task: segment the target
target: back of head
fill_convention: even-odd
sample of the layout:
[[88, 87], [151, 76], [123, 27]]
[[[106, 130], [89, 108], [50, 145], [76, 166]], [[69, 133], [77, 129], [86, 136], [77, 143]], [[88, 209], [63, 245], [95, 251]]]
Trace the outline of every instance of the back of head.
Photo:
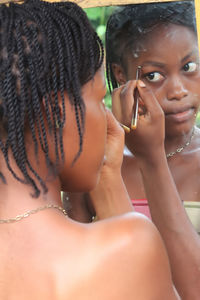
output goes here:
[[[54, 146], [57, 162], [64, 157], [62, 142], [62, 132], [65, 121], [65, 113], [61, 119], [59, 111], [58, 98], [58, 90], [61, 94], [63, 111], [65, 111], [64, 91], [68, 93], [71, 103], [75, 108], [77, 127], [79, 134], [79, 151], [76, 158], [78, 157], [82, 149], [84, 126], [84, 105], [81, 94], [81, 87], [92, 78], [101, 65], [103, 58], [103, 48], [100, 40], [90, 25], [86, 15], [81, 8], [72, 2], [51, 3], [35, 0], [28, 0], [21, 4], [0, 5], [0, 148], [8, 168], [16, 179], [32, 186], [36, 197], [40, 194], [41, 188], [45, 193], [46, 187], [44, 182], [30, 164], [25, 145], [25, 133], [28, 127], [31, 133], [36, 155], [42, 150], [48, 167], [53, 171], [55, 167], [49, 157], [49, 147], [42, 113], [44, 113], [48, 122], [48, 128], [54, 137]], [[17, 175], [10, 164], [8, 155], [10, 151], [23, 177]], [[59, 127], [59, 134], [55, 134], [57, 123]], [[42, 109], [41, 102], [45, 103], [45, 113]], [[4, 175], [0, 172], [1, 178], [5, 181]]]
[[193, 1], [181, 1], [173, 2], [130, 5], [122, 6], [116, 9], [109, 19], [107, 24], [106, 37], [106, 59], [107, 75], [110, 91], [118, 86], [117, 82], [112, 71], [112, 63], [122, 64], [125, 69], [126, 67], [123, 60], [127, 49], [135, 47], [138, 41], [145, 38], [145, 35], [152, 31], [153, 29], [162, 24], [172, 24], [185, 26], [196, 32], [195, 16], [194, 5]]

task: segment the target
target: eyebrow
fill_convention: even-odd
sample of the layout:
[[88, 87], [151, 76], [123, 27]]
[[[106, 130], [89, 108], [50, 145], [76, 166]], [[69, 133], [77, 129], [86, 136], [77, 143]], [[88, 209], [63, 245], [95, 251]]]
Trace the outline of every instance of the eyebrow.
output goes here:
[[146, 66], [147, 65], [151, 65], [156, 67], [160, 67], [163, 68], [166, 64], [160, 62], [152, 61], [146, 61], [142, 63], [142, 67]]
[[191, 51], [190, 53], [186, 55], [182, 60], [181, 58], [181, 62], [183, 62], [193, 55], [196, 55], [196, 51]]

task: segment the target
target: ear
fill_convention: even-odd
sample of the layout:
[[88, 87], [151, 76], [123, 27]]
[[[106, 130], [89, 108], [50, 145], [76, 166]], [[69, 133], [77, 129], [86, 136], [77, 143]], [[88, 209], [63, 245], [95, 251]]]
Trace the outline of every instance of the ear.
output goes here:
[[[53, 122], [53, 118], [52, 114], [54, 113], [55, 115], [55, 100], [53, 94], [52, 92], [51, 97], [52, 105], [50, 105], [50, 103], [49, 98], [46, 102], [44, 98], [42, 100], [43, 111], [47, 111], [47, 108], [51, 115], [51, 119]], [[63, 100], [61, 95], [60, 91], [58, 91], [57, 96], [57, 108], [59, 111], [59, 115], [61, 120], [63, 118], [64, 110], [63, 104], [62, 101]], [[70, 103], [68, 96], [66, 92], [64, 92], [64, 95], [63, 95], [65, 103], [65, 110], [67, 105], [71, 106]], [[44, 117], [45, 119], [45, 115], [46, 115], [45, 113]], [[56, 120], [58, 117], [57, 115]], [[46, 107], [48, 106], [48, 108]], [[52, 110], [53, 108], [53, 112]]]
[[124, 70], [121, 65], [114, 63], [112, 65], [112, 70], [116, 80], [117, 80], [118, 84], [121, 85], [125, 84], [127, 81]]

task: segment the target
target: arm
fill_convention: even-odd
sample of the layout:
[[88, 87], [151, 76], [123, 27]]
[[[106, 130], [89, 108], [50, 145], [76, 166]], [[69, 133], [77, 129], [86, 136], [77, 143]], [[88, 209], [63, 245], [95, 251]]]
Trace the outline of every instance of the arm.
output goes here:
[[151, 212], [152, 220], [159, 230], [165, 243], [168, 253], [170, 261], [174, 283], [177, 289], [184, 300], [195, 300], [199, 299], [200, 291], [200, 239], [189, 220], [176, 189], [176, 188], [169, 170], [165, 155], [166, 154], [162, 153], [150, 162], [142, 160], [140, 164], [145, 188]]
[[103, 165], [99, 182], [97, 186], [90, 194], [90, 198], [98, 219], [103, 219], [128, 212], [133, 211], [133, 207], [128, 194], [121, 175], [121, 167], [123, 158], [124, 138], [124, 132], [113, 116], [111, 112], [107, 111], [107, 141], [104, 166]]
[[[164, 149], [164, 119], [162, 111], [153, 94], [145, 87], [138, 86], [139, 92], [146, 109], [146, 113], [139, 117], [138, 128], [133, 132], [127, 135], [126, 139], [127, 143], [138, 160], [144, 183], [145, 190], [148, 200], [153, 221], [160, 232], [165, 243], [168, 253], [172, 270], [173, 279], [177, 289], [184, 300], [199, 299], [200, 291], [200, 238], [196, 233], [186, 214], [170, 172], [168, 166]], [[130, 124], [130, 117], [127, 112], [131, 110], [129, 106], [133, 102], [132, 98], [134, 85], [129, 82], [128, 87], [129, 92], [123, 93], [117, 92], [113, 100], [115, 113], [119, 121], [128, 125]]]

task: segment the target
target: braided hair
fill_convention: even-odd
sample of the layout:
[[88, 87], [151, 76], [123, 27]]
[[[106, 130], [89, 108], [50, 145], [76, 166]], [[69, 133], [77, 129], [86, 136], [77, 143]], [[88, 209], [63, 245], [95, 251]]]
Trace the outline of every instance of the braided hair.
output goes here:
[[138, 42], [145, 38], [145, 34], [149, 33], [157, 26], [164, 24], [173, 24], [185, 26], [196, 32], [195, 13], [193, 1], [181, 1], [177, 2], [155, 3], [147, 4], [127, 5], [117, 8], [110, 17], [107, 23], [106, 36], [106, 67], [107, 79], [110, 92], [115, 88], [119, 87], [112, 70], [112, 64], [115, 63], [121, 64], [124, 68], [126, 70], [125, 56], [128, 49], [136, 47]]
[[[36, 158], [40, 148], [43, 152], [47, 166], [54, 174], [60, 161], [64, 161], [63, 138], [63, 127], [65, 123], [65, 110], [64, 91], [68, 93], [71, 105], [75, 108], [76, 123], [79, 136], [79, 150], [74, 159], [74, 163], [82, 151], [85, 114], [85, 108], [81, 93], [82, 86], [91, 79], [102, 64], [104, 52], [102, 42], [92, 28], [83, 10], [77, 5], [70, 2], [50, 3], [39, 0], [27, 0], [22, 4], [11, 3], [7, 5], [0, 5], [0, 148], [8, 168], [16, 180], [32, 186], [33, 190], [32, 197], [38, 197], [42, 191], [47, 193], [47, 188], [44, 181], [32, 166], [29, 160], [25, 143], [25, 133], [28, 127], [32, 137]], [[48, 128], [54, 138], [54, 145], [56, 157], [56, 163], [51, 161], [49, 155], [49, 145], [47, 139], [47, 134], [43, 117], [42, 100], [44, 104]], [[8, 154], [10, 150], [22, 176], [17, 175], [14, 171], [10, 162]], [[62, 101], [63, 117], [59, 115], [58, 92], [60, 92]], [[4, 175], [0, 172], [1, 179], [6, 182]]]

